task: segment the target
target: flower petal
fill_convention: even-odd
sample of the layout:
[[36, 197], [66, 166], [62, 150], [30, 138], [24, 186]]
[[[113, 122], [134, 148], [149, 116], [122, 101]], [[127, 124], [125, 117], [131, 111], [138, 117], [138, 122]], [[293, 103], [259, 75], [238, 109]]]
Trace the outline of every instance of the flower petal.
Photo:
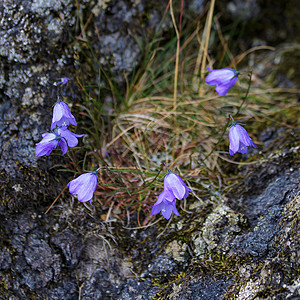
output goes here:
[[239, 147], [239, 137], [238, 133], [236, 129], [236, 125], [234, 125], [230, 128], [229, 133], [229, 142], [230, 140], [229, 151], [230, 155], [233, 155], [238, 151]]
[[229, 132], [229, 139], [230, 143], [229, 150], [230, 155], [234, 155], [237, 151], [243, 154], [246, 154], [247, 152], [248, 147], [251, 146], [257, 148], [257, 147], [249, 136], [245, 128], [244, 129], [241, 125], [234, 123]]
[[240, 141], [238, 152], [244, 154], [246, 154], [248, 149], [248, 146], [241, 142]]
[[91, 176], [88, 178], [86, 178], [86, 182], [83, 184], [82, 188], [78, 191], [78, 195], [77, 196], [79, 201], [83, 202], [90, 201], [92, 198], [97, 186], [97, 175], [96, 175], [93, 173], [87, 173]]
[[163, 192], [159, 195], [157, 200], [155, 204], [153, 205], [158, 205], [164, 200], [165, 196], [165, 190], [163, 190]]
[[165, 176], [164, 182], [164, 186], [167, 190], [172, 191], [172, 192], [177, 199], [179, 200], [183, 199], [184, 195], [186, 194], [186, 190], [187, 188], [185, 184], [181, 178], [177, 175], [171, 172]]
[[51, 127], [51, 129], [52, 131], [55, 127], [57, 122], [61, 119], [63, 115], [63, 111], [61, 105], [60, 106], [58, 102], [54, 105], [53, 111], [52, 122]]
[[51, 129], [52, 130], [57, 126], [66, 126], [70, 124], [70, 123], [75, 126], [77, 125], [77, 123], [74, 116], [71, 113], [67, 104], [64, 102], [60, 100], [58, 100], [54, 107], [53, 112], [53, 116], [52, 120]]
[[74, 195], [77, 194], [78, 200], [82, 202], [86, 202], [91, 200], [96, 189], [97, 185], [97, 175], [92, 172], [88, 173], [86, 173], [81, 175], [77, 178], [69, 182], [67, 186], [69, 187], [69, 192]]
[[162, 203], [161, 203], [157, 205], [155, 204], [152, 209], [151, 214], [152, 215], [158, 214], [161, 210], [163, 205]]
[[240, 142], [247, 146], [250, 146], [251, 139], [248, 134], [246, 130], [241, 126], [238, 124], [236, 124], [235, 127], [236, 127], [237, 133], [239, 137]]
[[172, 204], [172, 209], [174, 214], [179, 215], [179, 213], [175, 205], [175, 200]]
[[163, 216], [167, 219], [169, 219], [173, 211], [173, 207], [172, 204], [168, 204], [170, 203], [166, 204], [165, 202], [162, 203], [162, 207], [161, 211]]
[[42, 135], [43, 139], [38, 143], [36, 145], [35, 153], [37, 157], [45, 155], [49, 156], [52, 150], [55, 149], [58, 143], [57, 139], [57, 135], [53, 133], [45, 133], [43, 134]]
[[238, 76], [239, 72], [233, 69], [227, 68], [222, 69], [214, 70], [207, 68], [211, 73], [206, 77], [206, 83], [210, 85], [217, 85], [216, 89], [215, 87], [216, 92], [220, 95], [225, 96], [231, 87], [236, 83]]
[[231, 87], [236, 83], [237, 79], [237, 77], [234, 77], [233, 79], [225, 84], [226, 83], [218, 85], [215, 89], [216, 92], [220, 95], [225, 96]]
[[66, 142], [62, 139], [61, 139], [58, 144], [59, 144], [60, 148], [61, 146], [62, 153], [63, 155], [66, 154], [67, 150], [68, 150], [68, 146]]
[[58, 142], [54, 140], [47, 143], [40, 143], [36, 144], [35, 155], [38, 157], [45, 155], [49, 156], [53, 149], [55, 149], [57, 143]]
[[235, 77], [235, 72], [237, 72], [233, 69], [228, 68], [220, 69], [215, 70], [207, 68], [210, 72], [211, 71], [206, 78], [206, 83], [210, 85], [221, 85], [230, 81]]
[[78, 140], [77, 137], [82, 137], [84, 134], [81, 135], [75, 134], [69, 130], [67, 129], [58, 128], [57, 131], [61, 136], [61, 137], [65, 139], [69, 147], [74, 147], [78, 144]]
[[79, 189], [80, 189], [84, 182], [83, 177], [87, 176], [88, 173], [86, 173], [81, 175], [75, 179], [71, 180], [67, 185], [68, 189], [69, 187], [69, 192], [74, 195], [77, 194]]
[[251, 138], [249, 139], [251, 139], [250, 143], [250, 147], [251, 146], [255, 148], [258, 148], [253, 142]]

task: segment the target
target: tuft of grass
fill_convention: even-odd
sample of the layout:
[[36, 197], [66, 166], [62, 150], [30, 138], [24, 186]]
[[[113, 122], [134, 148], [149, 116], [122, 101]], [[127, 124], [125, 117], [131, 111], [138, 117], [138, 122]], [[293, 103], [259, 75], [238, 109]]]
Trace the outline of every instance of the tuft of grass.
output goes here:
[[[98, 82], [94, 84], [86, 84], [77, 75], [77, 82], [83, 94], [83, 103], [78, 105], [82, 118], [81, 126], [87, 133], [86, 146], [78, 150], [79, 159], [71, 158], [71, 166], [78, 171], [89, 170], [101, 166], [98, 189], [95, 194], [100, 207], [106, 212], [104, 219], [114, 216], [123, 218], [136, 212], [144, 218], [143, 226], [148, 222], [149, 211], [162, 187], [163, 171], [162, 162], [175, 172], [183, 176], [185, 181], [192, 184], [194, 192], [203, 189], [203, 181], [212, 182], [219, 187], [221, 193], [228, 188], [222, 166], [225, 160], [233, 162], [233, 157], [227, 155], [228, 143], [225, 134], [229, 124], [229, 114], [236, 115], [237, 122], [264, 122], [269, 121], [278, 122], [283, 126], [295, 126], [288, 123], [286, 112], [292, 110], [299, 111], [296, 97], [288, 90], [276, 89], [254, 77], [240, 76], [238, 82], [225, 97], [217, 96], [212, 88], [204, 83], [206, 65], [212, 67], [213, 62], [229, 60], [231, 66], [241, 65], [248, 55], [257, 50], [272, 50], [269, 46], [250, 49], [242, 53], [233, 54], [223, 36], [221, 27], [217, 19], [213, 18], [214, 0], [203, 14], [188, 26], [185, 22], [183, 6], [177, 7], [171, 0], [161, 23], [171, 20], [175, 30], [170, 33], [169, 40], [165, 39], [162, 31], [158, 31], [151, 42], [144, 45], [142, 41], [136, 40], [144, 51], [142, 63], [135, 68], [133, 74], [125, 76], [126, 88], [123, 93], [113, 79], [112, 72], [105, 70], [98, 66], [97, 73]], [[86, 23], [80, 18], [82, 43], [87, 47]], [[209, 49], [218, 44], [220, 58], [211, 56]], [[253, 141], [258, 145], [262, 145], [254, 136]], [[278, 121], [274, 116], [279, 114], [283, 117]], [[105, 102], [106, 96], [112, 101]], [[92, 59], [91, 64], [98, 65]]]

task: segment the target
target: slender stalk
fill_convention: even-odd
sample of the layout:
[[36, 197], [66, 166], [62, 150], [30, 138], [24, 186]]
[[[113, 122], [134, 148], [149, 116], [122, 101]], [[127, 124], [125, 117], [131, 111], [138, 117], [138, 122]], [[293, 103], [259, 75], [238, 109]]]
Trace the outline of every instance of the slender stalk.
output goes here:
[[[217, 142], [212, 149], [209, 154], [207, 154], [205, 158], [201, 160], [203, 162], [213, 153], [218, 145], [221, 141], [226, 131], [228, 126], [229, 126], [230, 120], [231, 119], [228, 119], [219, 138]], [[249, 71], [249, 84], [245, 95], [241, 104], [238, 108], [237, 112], [235, 113], [234, 117], [237, 117], [243, 106], [248, 96], [250, 89], [251, 85], [252, 71]], [[234, 122], [234, 119], [230, 113], [229, 115], [233, 122]]]
[[47, 214], [49, 211], [53, 206], [56, 202], [66, 189], [68, 187], [66, 186], [65, 186], [58, 196], [56, 198], [52, 203], [49, 208], [48, 208], [44, 214]]
[[248, 96], [250, 89], [252, 81], [251, 78], [252, 80], [252, 71], [249, 71], [249, 82], [247, 90], [245, 96], [244, 95], [243, 100], [236, 113], [234, 116], [235, 117], [237, 117], [243, 106]]

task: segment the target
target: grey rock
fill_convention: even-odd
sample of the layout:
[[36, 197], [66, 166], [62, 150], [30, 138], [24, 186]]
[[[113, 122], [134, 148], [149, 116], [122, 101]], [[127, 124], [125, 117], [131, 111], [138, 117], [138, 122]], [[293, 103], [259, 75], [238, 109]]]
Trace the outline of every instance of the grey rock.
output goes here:
[[78, 299], [79, 295], [78, 283], [77, 283], [75, 279], [71, 280], [68, 278], [62, 277], [60, 281], [55, 287], [51, 288], [48, 289], [50, 290], [45, 291], [45, 294], [49, 299], [54, 300], [62, 300], [60, 299], [69, 300]]
[[35, 156], [35, 145], [41, 138], [41, 134], [49, 130], [51, 119], [50, 113], [57, 96], [52, 85], [62, 71], [66, 72], [65, 63], [71, 65], [70, 60], [71, 55], [66, 53], [64, 49], [72, 39], [68, 32], [76, 20], [71, 13], [74, 7], [72, 1], [34, 1], [30, 2], [16, 0], [0, 1], [0, 91], [1, 95], [0, 108], [0, 127], [1, 131], [0, 148], [0, 182], [4, 182], [0, 185], [1, 195], [1, 206], [6, 205], [9, 209], [17, 211], [24, 205], [32, 205], [38, 199], [43, 200], [46, 195], [54, 194], [48, 185], [55, 185], [58, 191], [62, 187], [54, 178], [53, 174], [49, 177], [45, 173], [51, 164], [59, 161], [59, 159], [38, 160]]
[[82, 239], [70, 231], [66, 230], [58, 234], [51, 238], [51, 242], [62, 251], [64, 259], [65, 259], [65, 265], [67, 268], [74, 269], [78, 263], [81, 252], [83, 247], [83, 243]]
[[141, 277], [149, 276], [152, 277], [170, 277], [176, 267], [176, 263], [173, 259], [172, 260], [170, 255], [167, 255], [163, 254], [161, 255], [160, 255], [149, 264], [147, 271], [141, 274]]
[[179, 287], [176, 290], [174, 287], [173, 294], [169, 297], [172, 299], [185, 300], [183, 299], [198, 300], [204, 300], [208, 299], [215, 300], [224, 299], [224, 294], [229, 286], [234, 282], [229, 279], [216, 279], [207, 277], [205, 280], [198, 278], [192, 279], [189, 285], [188, 289]]
[[153, 299], [158, 291], [158, 288], [152, 285], [151, 280], [147, 279], [141, 281], [137, 279], [130, 279], [125, 282], [121, 288], [120, 295], [115, 299], [124, 300], [128, 300], [135, 299], [140, 300]]
[[81, 291], [81, 299], [85, 300], [100, 299], [109, 299], [113, 298], [115, 288], [112, 286], [112, 282], [110, 278], [108, 270], [104, 269], [97, 269], [93, 274], [85, 283]]
[[[9, 61], [13, 61], [19, 63], [26, 63], [36, 61], [40, 58], [41, 52], [50, 53], [52, 47], [55, 47], [57, 42], [61, 39], [65, 25], [70, 26], [74, 24], [75, 19], [70, 17], [70, 13], [72, 10], [72, 1], [40, 1], [38, 0], [26, 3], [18, 0], [4, 1], [0, 3], [0, 22], [1, 26], [0, 35], [0, 55]], [[56, 13], [61, 11], [63, 18], [59, 18]], [[37, 17], [39, 21], [32, 22]]]
[[100, 58], [99, 65], [106, 68], [108, 72], [112, 72], [117, 84], [124, 83], [124, 73], [130, 74], [141, 61], [142, 57], [142, 53], [140, 46], [144, 41], [149, 42], [158, 28], [164, 8], [167, 4], [167, 0], [159, 3], [152, 1], [132, 1], [124, 0], [118, 1], [114, 0], [105, 2], [107, 5], [98, 5], [104, 1], [99, 1], [92, 11], [95, 13], [95, 23], [97, 30], [93, 32], [99, 32], [101, 37], [100, 42], [98, 37], [94, 34], [94, 40], [98, 42], [94, 44], [94, 50]]
[[0, 270], [4, 270], [5, 271], [9, 270], [10, 266], [12, 261], [11, 256], [9, 252], [5, 247], [0, 253]]

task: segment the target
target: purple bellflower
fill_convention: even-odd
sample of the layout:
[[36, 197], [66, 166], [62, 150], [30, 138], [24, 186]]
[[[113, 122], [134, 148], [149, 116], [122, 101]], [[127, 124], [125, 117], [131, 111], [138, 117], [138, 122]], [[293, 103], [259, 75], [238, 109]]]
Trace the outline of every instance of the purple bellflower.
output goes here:
[[151, 215], [154, 215], [160, 212], [162, 212], [162, 215], [167, 219], [169, 219], [171, 216], [173, 211], [175, 213], [173, 214], [179, 215], [175, 205], [175, 198], [173, 194], [169, 191], [167, 190], [163, 190], [163, 191], [159, 196], [157, 200], [152, 209]]
[[54, 133], [55, 132], [63, 138], [67, 143], [69, 147], [73, 147], [77, 146], [78, 142], [77, 137], [81, 137], [85, 135], [83, 134], [76, 134], [67, 129], [66, 125], [61, 127], [57, 127], [54, 129]]
[[168, 172], [164, 179], [164, 190], [159, 196], [157, 200], [152, 209], [151, 215], [154, 215], [162, 211], [163, 216], [167, 219], [169, 219], [172, 213], [179, 215], [175, 205], [175, 198], [181, 200], [188, 197], [190, 191], [192, 192], [186, 185], [180, 177], [174, 173], [168, 170]]
[[178, 200], [182, 200], [183, 198], [187, 198], [189, 194], [189, 192], [192, 192], [186, 185], [180, 177], [174, 173], [173, 173], [170, 171], [168, 171], [168, 172], [164, 179], [164, 190], [166, 190], [173, 194], [175, 199], [176, 197]]
[[251, 146], [255, 148], [257, 148], [257, 146], [255, 145], [245, 129], [234, 121], [233, 122], [231, 129], [230, 127], [229, 134], [229, 142], [230, 140], [229, 152], [232, 156], [237, 152], [239, 152], [246, 155], [248, 147]]
[[208, 68], [207, 69], [211, 72], [206, 78], [206, 83], [210, 85], [216, 85], [215, 91], [220, 95], [225, 96], [231, 87], [236, 83], [238, 76], [240, 72], [233, 69], [227, 68], [215, 70]]
[[51, 130], [52, 130], [57, 126], [59, 127], [64, 126], [68, 126], [70, 123], [75, 126], [77, 125], [77, 123], [74, 116], [71, 113], [67, 104], [61, 100], [59, 98], [53, 109], [53, 115], [52, 119]]
[[68, 146], [65, 140], [59, 135], [55, 133], [45, 133], [41, 135], [43, 138], [40, 142], [36, 144], [36, 148], [35, 153], [37, 157], [45, 155], [49, 156], [53, 149], [57, 148], [60, 145], [63, 155], [67, 152], [68, 148]]
[[69, 182], [67, 186], [69, 188], [69, 192], [74, 195], [78, 194], [77, 195], [77, 197], [80, 202], [85, 202], [90, 201], [91, 204], [93, 196], [97, 186], [97, 179], [98, 181], [97, 175], [97, 171], [93, 172], [85, 173], [81, 175], [75, 179]]

